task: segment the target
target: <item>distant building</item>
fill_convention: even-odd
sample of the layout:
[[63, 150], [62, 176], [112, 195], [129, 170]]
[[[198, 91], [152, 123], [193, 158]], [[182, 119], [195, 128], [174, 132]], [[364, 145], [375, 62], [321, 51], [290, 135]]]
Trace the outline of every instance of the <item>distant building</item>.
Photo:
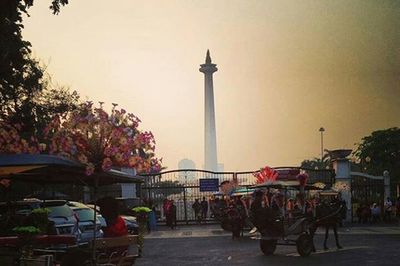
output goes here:
[[[194, 181], [196, 177], [195, 172], [192, 172], [189, 171], [185, 172], [179, 172], [178, 177], [180, 183], [183, 183], [194, 182]], [[178, 163], [178, 168], [179, 170], [188, 169], [196, 169], [196, 167], [195, 162], [189, 159], [186, 158], [181, 160]]]

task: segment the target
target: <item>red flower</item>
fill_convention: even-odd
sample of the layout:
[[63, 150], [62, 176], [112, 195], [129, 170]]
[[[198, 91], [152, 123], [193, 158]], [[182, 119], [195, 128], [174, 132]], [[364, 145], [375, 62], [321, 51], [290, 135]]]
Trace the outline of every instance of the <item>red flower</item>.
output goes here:
[[264, 183], [268, 181], [276, 181], [277, 178], [279, 174], [276, 170], [267, 166], [266, 166], [260, 170], [260, 171], [253, 174], [256, 178], [256, 183], [259, 184]]

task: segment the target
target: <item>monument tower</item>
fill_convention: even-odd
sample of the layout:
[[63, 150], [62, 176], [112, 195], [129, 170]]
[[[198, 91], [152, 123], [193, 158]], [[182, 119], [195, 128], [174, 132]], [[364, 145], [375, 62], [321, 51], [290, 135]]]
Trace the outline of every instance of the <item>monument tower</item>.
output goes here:
[[205, 162], [204, 170], [217, 171], [218, 169], [217, 157], [216, 138], [215, 114], [214, 107], [213, 79], [213, 73], [218, 70], [215, 64], [212, 63], [209, 50], [207, 50], [205, 64], [201, 64], [199, 71], [204, 73], [205, 89], [205, 139], [205, 159], [204, 164]]

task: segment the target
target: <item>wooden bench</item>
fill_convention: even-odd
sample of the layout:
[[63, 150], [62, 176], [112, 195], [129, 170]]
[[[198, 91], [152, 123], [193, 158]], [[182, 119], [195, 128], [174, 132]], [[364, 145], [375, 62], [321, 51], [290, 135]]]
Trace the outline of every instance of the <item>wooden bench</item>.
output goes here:
[[91, 242], [91, 247], [96, 249], [98, 251], [97, 260], [97, 266], [104, 265], [126, 266], [134, 265], [135, 259], [139, 256], [136, 254], [130, 254], [134, 252], [130, 250], [137, 246], [138, 236], [136, 235], [129, 235], [125, 236], [112, 238], [105, 238], [97, 239]]

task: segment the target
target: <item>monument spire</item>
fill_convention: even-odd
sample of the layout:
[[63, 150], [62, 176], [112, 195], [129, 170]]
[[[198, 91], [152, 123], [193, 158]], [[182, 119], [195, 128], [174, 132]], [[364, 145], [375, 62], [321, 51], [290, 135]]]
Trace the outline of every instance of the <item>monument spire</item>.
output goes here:
[[211, 64], [212, 61], [211, 60], [209, 49], [207, 49], [206, 58], [205, 64], [206, 63], [207, 64]]
[[204, 169], [212, 171], [218, 171], [217, 154], [216, 136], [215, 115], [214, 104], [213, 81], [213, 73], [218, 70], [215, 64], [212, 63], [209, 50], [207, 50], [205, 64], [199, 65], [201, 66], [199, 70], [200, 72], [204, 73], [205, 97], [205, 117], [204, 121], [205, 125], [204, 130], [205, 130], [204, 139], [205, 149], [204, 154], [205, 158], [204, 165]]

